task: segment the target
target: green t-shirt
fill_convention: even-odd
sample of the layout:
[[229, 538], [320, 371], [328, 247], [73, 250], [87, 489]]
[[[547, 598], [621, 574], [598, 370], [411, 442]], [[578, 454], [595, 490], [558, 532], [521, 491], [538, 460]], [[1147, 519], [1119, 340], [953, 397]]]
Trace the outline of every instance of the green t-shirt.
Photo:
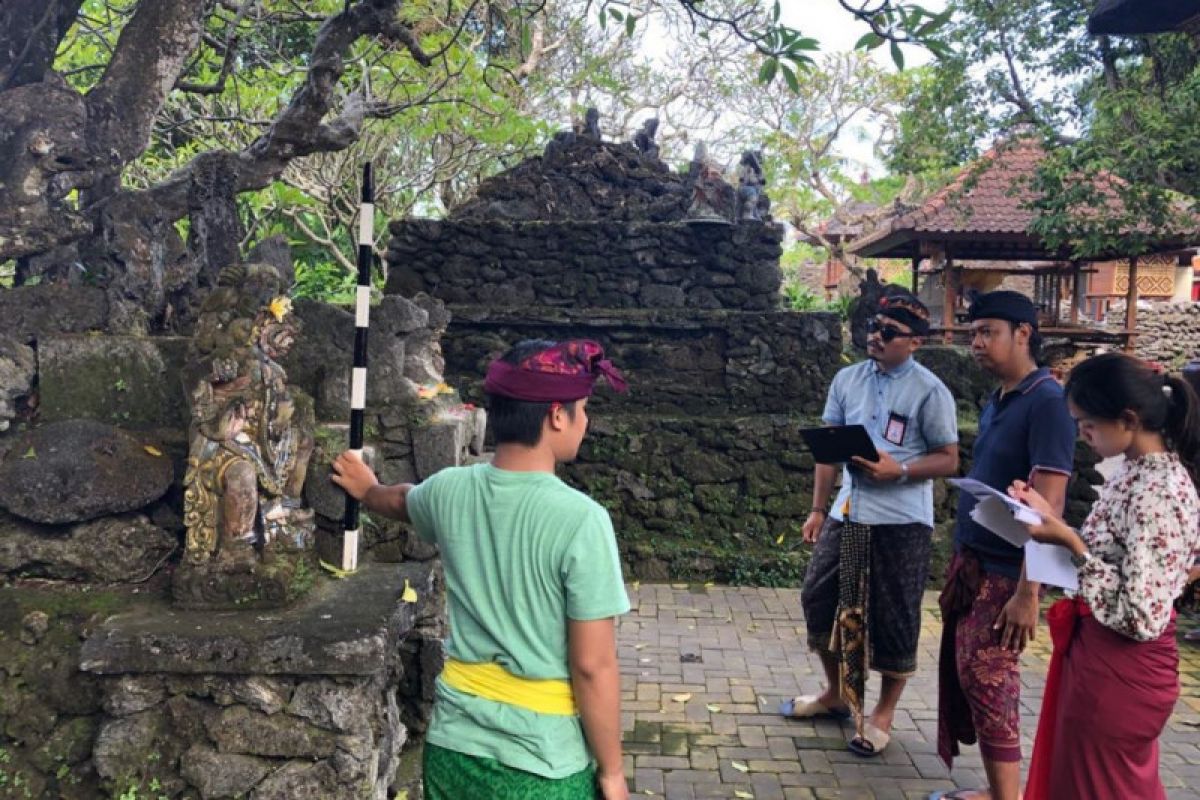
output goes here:
[[[505, 471], [486, 464], [444, 469], [409, 492], [407, 511], [419, 536], [439, 546], [446, 578], [449, 631], [447, 655], [467, 663], [496, 662], [517, 676], [568, 679], [567, 619], [585, 621], [616, 616], [629, 611], [611, 519], [602, 506], [549, 473]], [[591, 761], [577, 716], [546, 715], [459, 692], [439, 682], [428, 741], [444, 748], [495, 759], [511, 767], [558, 779], [584, 769]]]

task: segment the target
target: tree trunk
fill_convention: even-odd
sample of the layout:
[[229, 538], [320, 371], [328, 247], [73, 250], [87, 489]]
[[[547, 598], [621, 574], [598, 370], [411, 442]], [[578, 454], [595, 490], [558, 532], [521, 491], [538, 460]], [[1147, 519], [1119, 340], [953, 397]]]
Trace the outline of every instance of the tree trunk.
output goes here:
[[74, 22], [84, 0], [5, 0], [0, 6], [0, 91], [41, 82], [51, 68], [59, 44]]

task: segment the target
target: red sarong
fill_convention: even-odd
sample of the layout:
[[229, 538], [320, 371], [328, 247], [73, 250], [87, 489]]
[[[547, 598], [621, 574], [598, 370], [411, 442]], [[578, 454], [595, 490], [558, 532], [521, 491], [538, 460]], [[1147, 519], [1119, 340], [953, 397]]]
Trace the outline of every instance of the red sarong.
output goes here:
[[1141, 643], [1108, 629], [1094, 619], [1086, 603], [1078, 599], [1057, 601], [1046, 613], [1053, 649], [1024, 800], [1165, 800], [1166, 796], [1158, 773], [1158, 740], [1179, 694], [1177, 649], [1174, 616], [1159, 639]]

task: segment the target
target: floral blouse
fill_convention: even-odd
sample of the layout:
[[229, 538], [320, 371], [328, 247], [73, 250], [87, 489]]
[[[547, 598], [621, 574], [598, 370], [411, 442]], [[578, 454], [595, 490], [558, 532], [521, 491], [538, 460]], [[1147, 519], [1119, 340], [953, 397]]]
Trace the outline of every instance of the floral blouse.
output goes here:
[[1200, 499], [1188, 473], [1174, 453], [1157, 453], [1126, 461], [1105, 488], [1079, 532], [1093, 557], [1079, 572], [1079, 595], [1088, 603], [1095, 618], [1108, 628], [1141, 642], [1159, 638], [1169, 623], [1173, 602], [1186, 586], [1187, 574], [1200, 543]]

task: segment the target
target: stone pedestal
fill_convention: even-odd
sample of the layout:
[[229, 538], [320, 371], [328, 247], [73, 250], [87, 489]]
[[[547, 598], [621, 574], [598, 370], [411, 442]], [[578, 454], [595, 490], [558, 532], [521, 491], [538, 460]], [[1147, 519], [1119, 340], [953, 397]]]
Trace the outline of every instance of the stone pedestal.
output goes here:
[[[81, 670], [100, 676], [105, 714], [100, 723], [93, 755], [97, 775], [115, 792], [156, 787], [149, 796], [274, 799], [307, 797], [386, 799], [412, 719], [427, 716], [433, 680], [441, 666], [438, 588], [432, 564], [411, 563], [402, 565], [368, 564], [347, 580], [321, 580], [302, 604], [281, 611], [192, 612], [164, 605], [148, 607], [110, 618], [82, 645]], [[406, 580], [419, 595], [416, 604], [400, 599]]]

